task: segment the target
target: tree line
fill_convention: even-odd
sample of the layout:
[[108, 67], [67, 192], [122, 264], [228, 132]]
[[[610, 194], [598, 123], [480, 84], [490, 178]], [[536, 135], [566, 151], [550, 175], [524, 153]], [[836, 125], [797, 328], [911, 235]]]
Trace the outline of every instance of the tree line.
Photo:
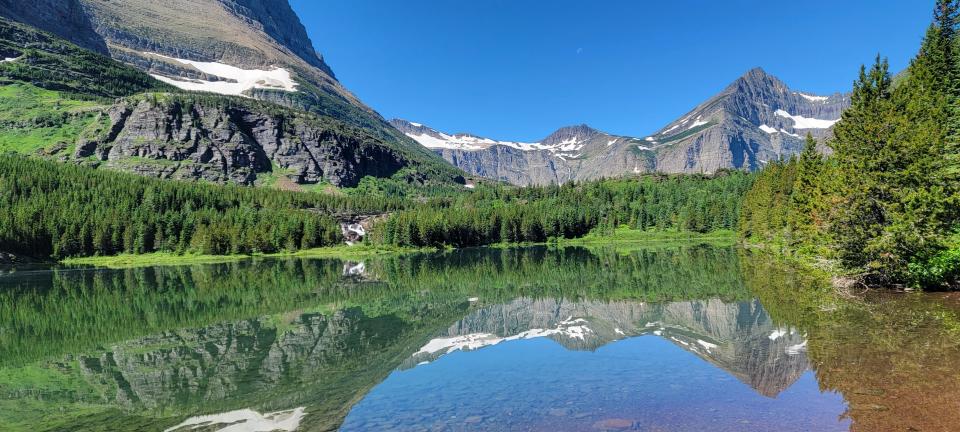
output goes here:
[[741, 200], [753, 181], [753, 175], [741, 172], [723, 172], [713, 177], [652, 175], [633, 179], [616, 179], [540, 187], [516, 188], [497, 186], [481, 186], [472, 194], [442, 199], [393, 214], [377, 227], [375, 241], [406, 246], [457, 247], [479, 246], [499, 243], [542, 242], [557, 238], [577, 238], [596, 230], [609, 230], [622, 226], [640, 230], [670, 230], [704, 232], [725, 229], [735, 229]]
[[377, 213], [397, 210], [405, 204], [393, 198], [337, 196], [153, 179], [127, 174], [0, 153], [0, 250], [38, 257], [63, 257], [157, 252], [221, 254], [266, 253], [339, 244], [342, 239], [338, 220], [334, 216], [340, 214]]
[[835, 259], [847, 270], [858, 273], [869, 284], [906, 284], [934, 287], [956, 284], [960, 273], [960, 222], [960, 38], [960, 0], [938, 0], [933, 19], [918, 53], [902, 76], [892, 77], [886, 60], [878, 57], [871, 68], [862, 67], [852, 93], [852, 104], [835, 128], [830, 146], [835, 153], [824, 160], [814, 149], [814, 144], [809, 137], [806, 149], [798, 159], [772, 165], [761, 174], [745, 199], [739, 230], [744, 237], [783, 243], [788, 249]]

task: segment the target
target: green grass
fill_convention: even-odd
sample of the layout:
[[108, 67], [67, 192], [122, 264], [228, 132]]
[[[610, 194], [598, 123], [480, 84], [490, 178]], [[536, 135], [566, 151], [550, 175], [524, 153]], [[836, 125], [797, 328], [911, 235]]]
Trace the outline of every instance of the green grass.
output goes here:
[[59, 92], [42, 89], [29, 84], [17, 83], [0, 86], [0, 145], [0, 150], [21, 153], [32, 153], [63, 142], [69, 146], [66, 150], [71, 152], [78, 137], [85, 136], [97, 136], [109, 127], [109, 118], [99, 115], [97, 102], [64, 99]]
[[566, 245], [583, 245], [629, 243], [670, 243], [694, 241], [699, 242], [708, 242], [714, 244], [731, 245], [735, 244], [736, 234], [731, 230], [717, 230], [706, 233], [701, 233], [685, 231], [645, 230], [637, 230], [622, 226], [610, 232], [596, 230], [581, 238], [559, 240], [558, 243]]
[[320, 258], [362, 259], [380, 256], [427, 252], [431, 252], [436, 250], [427, 248], [421, 249], [390, 246], [359, 245], [353, 246], [342, 245], [287, 252], [264, 254], [209, 255], [197, 254], [178, 254], [162, 252], [143, 254], [124, 254], [112, 256], [103, 256], [68, 258], [59, 262], [64, 265], [91, 266], [117, 269], [152, 266], [188, 265], [221, 263], [254, 258], [280, 258], [287, 257]]

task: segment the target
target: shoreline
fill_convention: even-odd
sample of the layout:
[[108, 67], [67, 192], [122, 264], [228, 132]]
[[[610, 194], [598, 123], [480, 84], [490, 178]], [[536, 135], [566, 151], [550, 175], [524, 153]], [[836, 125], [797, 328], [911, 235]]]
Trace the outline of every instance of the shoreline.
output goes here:
[[264, 254], [244, 254], [228, 255], [178, 254], [167, 252], [159, 252], [144, 254], [125, 254], [110, 256], [79, 257], [60, 260], [58, 264], [69, 266], [88, 266], [117, 269], [153, 266], [169, 266], [203, 264], [215, 264], [262, 258], [338, 258], [347, 260], [356, 259], [362, 259], [379, 256], [398, 255], [435, 252], [436, 248], [408, 248], [389, 246], [369, 246], [365, 245], [351, 246], [342, 245], [293, 251]]
[[[348, 260], [356, 260], [382, 256], [401, 255], [447, 251], [455, 249], [401, 247], [385, 245], [360, 245], [354, 246], [340, 245], [302, 250], [264, 254], [211, 255], [195, 254], [178, 254], [167, 252], [158, 252], [143, 254], [125, 254], [110, 256], [79, 257], [60, 260], [58, 264], [68, 266], [90, 266], [98, 268], [120, 269], [153, 266], [168, 266], [223, 263], [260, 258], [332, 258]], [[671, 244], [695, 242], [728, 245], [736, 245], [736, 235], [731, 231], [717, 231], [705, 233], [666, 231], [642, 231], [620, 228], [609, 234], [589, 234], [581, 238], [567, 239], [535, 243], [502, 243], [476, 247], [485, 248], [505, 248], [539, 246], [590, 246], [648, 244]]]

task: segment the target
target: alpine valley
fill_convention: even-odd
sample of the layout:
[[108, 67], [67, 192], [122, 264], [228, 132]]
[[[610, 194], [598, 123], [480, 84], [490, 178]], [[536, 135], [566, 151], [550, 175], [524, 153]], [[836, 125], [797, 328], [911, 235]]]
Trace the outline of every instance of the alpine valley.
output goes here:
[[[932, 21], [909, 19], [915, 2], [851, 0], [817, 8], [806, 3], [766, 2], [749, 21], [736, 3], [630, 2], [203, 0], [0, 0], [0, 432], [537, 431], [957, 432], [960, 416], [960, 0], [937, 0]], [[795, 89], [760, 68], [751, 69], [715, 94], [653, 132], [633, 137], [580, 125], [561, 127], [543, 138], [497, 139], [427, 126], [460, 120], [518, 130], [540, 117], [602, 116], [627, 129], [667, 110], [638, 85], [660, 86], [667, 96], [691, 106], [758, 61], [824, 89], [852, 78], [853, 86], [829, 95]], [[847, 75], [818, 72], [896, 42], [930, 23], [919, 49], [893, 58], [910, 66], [896, 74], [883, 56]], [[777, 37], [803, 14], [819, 18], [815, 37]], [[346, 83], [379, 109], [423, 113], [419, 121], [387, 120], [348, 89]], [[504, 111], [504, 97], [540, 104], [526, 116]], [[477, 113], [447, 113], [451, 100]], [[853, 29], [871, 37], [847, 39]], [[830, 18], [850, 25], [818, 25]]]
[[[562, 128], [536, 143], [494, 140], [465, 133], [445, 133], [420, 124], [398, 119], [390, 120], [392, 125], [467, 173], [520, 185], [561, 184], [570, 181], [584, 181], [646, 173], [712, 174], [723, 169], [758, 170], [771, 161], [788, 159], [802, 151], [805, 135], [809, 133], [822, 142], [831, 135], [831, 129], [850, 102], [849, 95], [819, 96], [792, 90], [780, 80], [757, 67], [736, 80], [724, 90], [652, 135], [642, 138], [614, 135], [582, 125]], [[821, 143], [820, 150], [827, 153], [830, 149]]]

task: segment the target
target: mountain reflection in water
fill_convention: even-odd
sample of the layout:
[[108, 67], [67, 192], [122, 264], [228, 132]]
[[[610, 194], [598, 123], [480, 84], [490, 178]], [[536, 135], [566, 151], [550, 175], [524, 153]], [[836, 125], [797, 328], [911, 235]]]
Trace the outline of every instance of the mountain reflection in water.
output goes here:
[[[848, 303], [834, 298], [813, 279], [734, 248], [695, 246], [618, 251], [538, 248], [464, 251], [344, 263], [336, 260], [254, 260], [229, 264], [120, 270], [58, 270], [14, 273], [0, 277], [0, 430], [259, 430], [392, 430], [585, 429], [834, 430], [947, 430], [957, 419], [957, 368], [957, 309], [943, 299], [910, 297]], [[890, 346], [908, 335], [913, 324], [928, 352], [889, 360]], [[912, 405], [911, 414], [886, 396], [909, 397], [912, 390], [944, 390], [926, 398], [939, 406]], [[875, 313], [881, 312], [904, 330], [886, 329]], [[897, 375], [900, 385], [883, 381], [884, 374]]]

